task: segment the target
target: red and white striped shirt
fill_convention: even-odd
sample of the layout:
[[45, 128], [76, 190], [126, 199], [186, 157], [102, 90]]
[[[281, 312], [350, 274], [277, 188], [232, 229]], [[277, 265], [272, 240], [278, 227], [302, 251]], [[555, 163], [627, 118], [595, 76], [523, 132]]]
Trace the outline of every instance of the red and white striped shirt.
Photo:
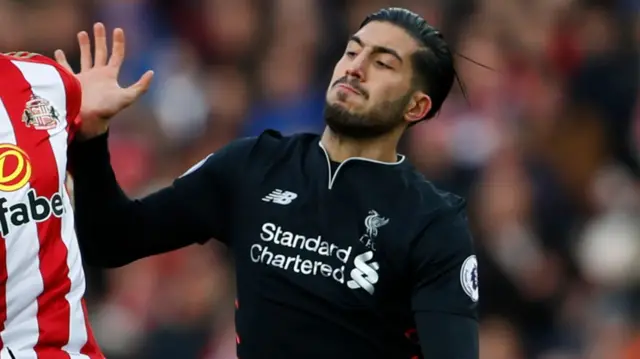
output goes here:
[[81, 100], [81, 88], [74, 76], [49, 58], [31, 53], [0, 54], [0, 344], [0, 358], [31, 359], [92, 359], [103, 358], [91, 331], [84, 302], [85, 280], [79, 248], [75, 232], [71, 202], [65, 186], [68, 144], [77, 126]]

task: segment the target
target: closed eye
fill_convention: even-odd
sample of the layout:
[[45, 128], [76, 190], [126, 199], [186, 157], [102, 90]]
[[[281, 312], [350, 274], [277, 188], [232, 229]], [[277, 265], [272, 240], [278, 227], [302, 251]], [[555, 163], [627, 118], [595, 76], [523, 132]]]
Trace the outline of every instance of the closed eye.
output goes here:
[[381, 61], [376, 61], [376, 65], [383, 68], [388, 69], [392, 69], [392, 67]]
[[352, 51], [348, 51], [345, 53], [347, 57], [352, 58], [356, 57], [357, 53], [356, 55], [356, 52]]

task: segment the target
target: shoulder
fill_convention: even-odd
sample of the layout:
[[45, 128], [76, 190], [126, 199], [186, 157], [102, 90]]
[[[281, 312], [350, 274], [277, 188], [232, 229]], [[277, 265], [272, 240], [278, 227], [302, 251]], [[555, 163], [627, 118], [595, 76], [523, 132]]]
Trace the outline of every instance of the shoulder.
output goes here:
[[443, 246], [453, 248], [463, 248], [467, 249], [471, 244], [471, 235], [468, 224], [468, 219], [466, 209], [466, 200], [460, 196], [440, 189], [431, 182], [423, 179], [417, 179], [414, 185], [417, 192], [415, 206], [416, 230], [414, 240], [420, 242], [428, 242], [430, 247], [434, 248], [442, 248]]
[[278, 131], [269, 129], [264, 131], [258, 136], [253, 138], [245, 139], [247, 147], [251, 147], [249, 154], [250, 160], [253, 162], [270, 163], [282, 161], [286, 158], [297, 155], [301, 155], [307, 152], [310, 147], [317, 143], [319, 136], [315, 134], [304, 133], [285, 136]]
[[450, 192], [442, 190], [437, 187], [431, 182], [425, 181], [420, 187], [421, 192], [428, 203], [423, 204], [425, 215], [436, 220], [444, 218], [451, 219], [466, 219], [466, 200], [462, 197]]
[[301, 146], [310, 145], [320, 137], [316, 134], [306, 133], [301, 133], [290, 135], [283, 135], [278, 131], [269, 129], [262, 132], [256, 139], [258, 143], [266, 148], [279, 149], [292, 149]]
[[233, 152], [242, 155], [248, 156], [252, 158], [271, 158], [276, 154], [286, 151], [291, 151], [296, 149], [301, 146], [304, 147], [306, 142], [311, 143], [313, 138], [317, 138], [317, 135], [303, 134], [298, 134], [289, 136], [285, 136], [275, 130], [268, 129], [262, 132], [260, 135], [235, 139], [221, 149], [219, 152]]
[[75, 76], [51, 58], [40, 54], [30, 52], [21, 51], [0, 54], [0, 59], [11, 62], [15, 66], [20, 69], [23, 74], [32, 85], [51, 85], [51, 83], [57, 82], [64, 87], [67, 92], [75, 92], [79, 93], [81, 90], [80, 85]]
[[441, 217], [454, 217], [464, 214], [466, 207], [466, 200], [462, 197], [453, 193], [440, 189], [436, 185], [429, 181], [420, 173], [413, 169], [404, 173], [404, 179], [411, 191], [406, 196], [412, 200], [411, 207], [415, 215], [419, 217], [422, 224], [431, 222]]
[[19, 75], [27, 82], [32, 90], [51, 101], [56, 105], [64, 108], [67, 113], [67, 117], [74, 120], [79, 113], [81, 102], [81, 85], [74, 75], [49, 57], [40, 54], [29, 52], [21, 51], [0, 54], [0, 61], [11, 67], [8, 68], [4, 66], [0, 67], [0, 73], [5, 73], [5, 75], [0, 77], [8, 78], [6, 74], [12, 69], [16, 69], [20, 71]]
[[229, 168], [248, 168], [254, 170], [261, 165], [267, 166], [281, 158], [286, 154], [302, 150], [302, 148], [307, 147], [306, 143], [311, 143], [314, 135], [301, 134], [289, 136], [283, 136], [280, 132], [273, 130], [267, 130], [256, 136], [235, 139], [214, 153], [212, 153], [200, 161], [181, 176], [181, 178], [193, 172], [202, 167], [215, 169], [223, 165]]
[[30, 63], [46, 65], [63, 68], [57, 62], [50, 58], [46, 56], [37, 53], [25, 51], [14, 51], [0, 54], [0, 58], [1, 57], [14, 61]]

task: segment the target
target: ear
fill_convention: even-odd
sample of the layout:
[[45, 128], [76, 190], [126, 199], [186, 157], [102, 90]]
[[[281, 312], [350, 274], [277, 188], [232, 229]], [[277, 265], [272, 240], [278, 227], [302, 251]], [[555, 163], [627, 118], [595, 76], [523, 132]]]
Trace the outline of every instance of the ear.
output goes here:
[[418, 91], [417, 93], [413, 95], [407, 106], [407, 110], [405, 114], [405, 120], [410, 123], [416, 122], [422, 120], [432, 108], [432, 103], [431, 98], [427, 95]]

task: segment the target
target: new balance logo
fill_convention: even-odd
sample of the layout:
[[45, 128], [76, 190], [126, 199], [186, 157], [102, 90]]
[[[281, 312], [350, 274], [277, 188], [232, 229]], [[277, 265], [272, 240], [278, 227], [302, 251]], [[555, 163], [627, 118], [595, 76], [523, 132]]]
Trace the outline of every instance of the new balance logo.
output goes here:
[[287, 205], [297, 198], [298, 194], [288, 191], [283, 191], [279, 189], [276, 189], [262, 199], [262, 201], [266, 202], [270, 202], [282, 205]]
[[355, 289], [362, 288], [370, 294], [373, 294], [375, 290], [375, 285], [379, 279], [378, 271], [380, 265], [376, 262], [367, 263], [373, 259], [374, 254], [372, 251], [368, 251], [355, 257], [354, 262], [355, 268], [351, 271], [350, 275], [352, 279], [347, 282], [347, 286], [351, 289]]

